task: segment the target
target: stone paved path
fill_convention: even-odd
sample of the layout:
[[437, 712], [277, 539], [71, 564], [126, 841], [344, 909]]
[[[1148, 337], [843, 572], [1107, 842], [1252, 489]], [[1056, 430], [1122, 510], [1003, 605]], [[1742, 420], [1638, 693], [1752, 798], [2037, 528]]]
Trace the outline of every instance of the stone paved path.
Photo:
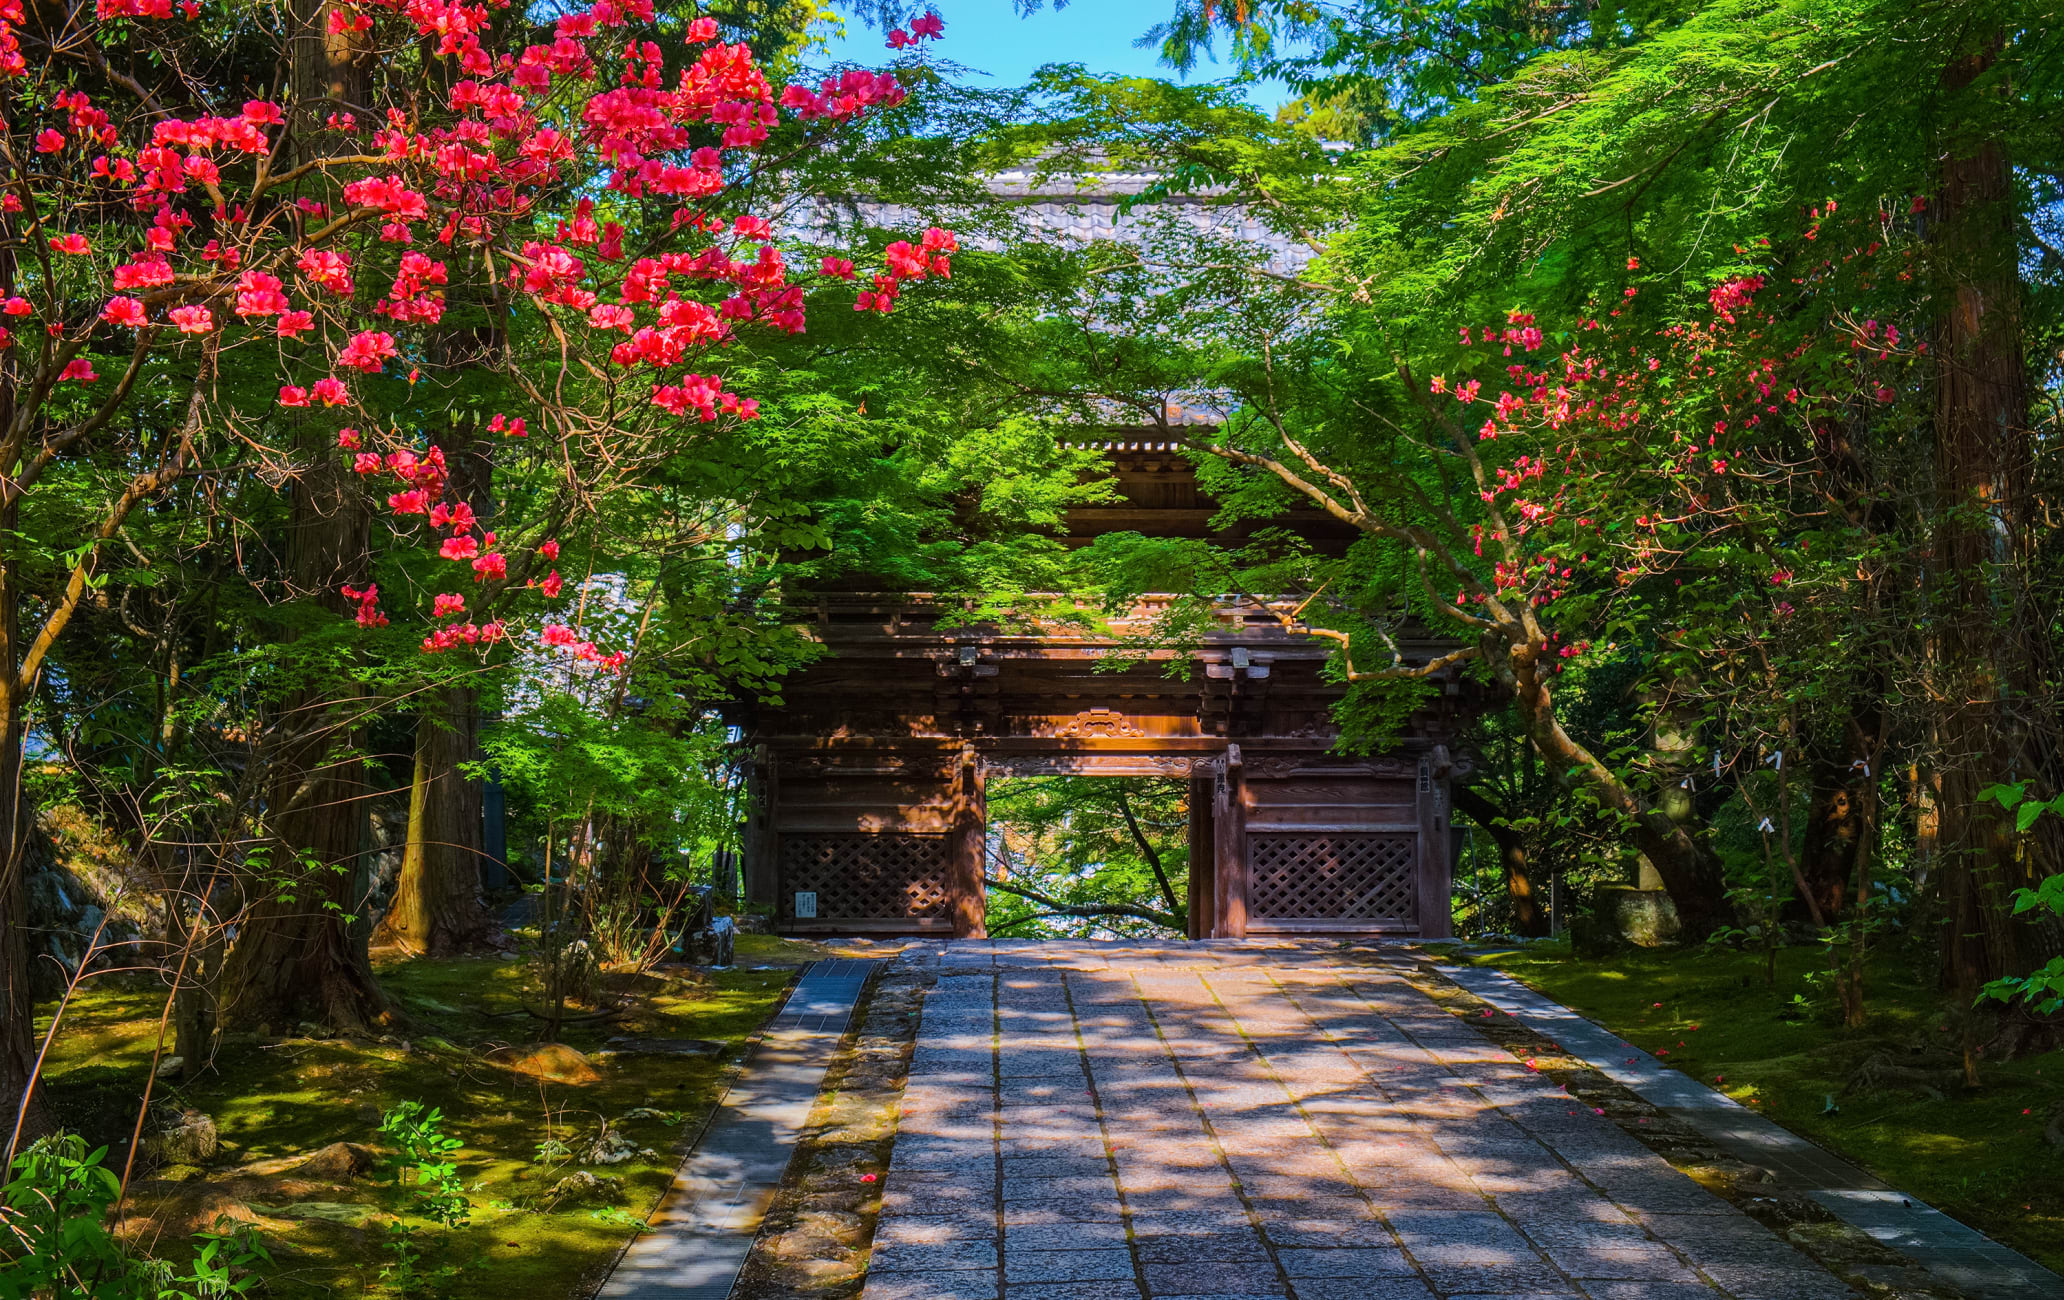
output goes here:
[[946, 947], [924, 1010], [863, 1300], [1120, 1300], [1291, 1296], [1298, 1300], [1459, 1300], [1476, 1296], [1589, 1297], [1593, 1300], [1821, 1300], [1854, 1295], [1844, 1284], [1433, 1003], [1393, 971], [1329, 965], [1323, 951], [1042, 945], [1038, 950], [958, 944]]

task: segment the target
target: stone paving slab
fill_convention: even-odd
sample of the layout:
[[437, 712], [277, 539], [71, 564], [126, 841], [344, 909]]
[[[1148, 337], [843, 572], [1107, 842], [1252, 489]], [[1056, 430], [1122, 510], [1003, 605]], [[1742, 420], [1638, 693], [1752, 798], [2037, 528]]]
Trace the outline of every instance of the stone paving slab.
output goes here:
[[[1391, 969], [1341, 963], [1329, 946], [1268, 942], [1172, 945], [954, 943], [918, 956], [937, 969], [918, 1032], [903, 1132], [894, 1151], [864, 1300], [1460, 1300], [1533, 1296], [1572, 1300], [1835, 1300], [1855, 1294], [1844, 1283], [1463, 1024]], [[929, 1072], [931, 1062], [950, 1063], [950, 1079]]]
[[[1477, 967], [1442, 967], [1442, 975], [1549, 1038], [1576, 1057], [1743, 1160], [1774, 1171], [1781, 1186], [1804, 1193], [1844, 1221], [1915, 1260], [1937, 1276], [1980, 1300], [2053, 1300], [2064, 1295], [2064, 1278], [1753, 1112], [1594, 1023], [1498, 971]], [[1650, 1202], [1648, 1209], [1676, 1208]]]
[[866, 981], [879, 962], [840, 960], [814, 962], [768, 1025], [652, 1219], [654, 1231], [633, 1241], [598, 1294], [598, 1300], [726, 1300], [779, 1183]]

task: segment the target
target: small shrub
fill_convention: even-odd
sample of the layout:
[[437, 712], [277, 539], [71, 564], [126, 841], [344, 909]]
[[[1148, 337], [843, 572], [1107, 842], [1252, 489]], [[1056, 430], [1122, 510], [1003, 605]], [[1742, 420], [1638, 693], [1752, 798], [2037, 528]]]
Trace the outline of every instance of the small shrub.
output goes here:
[[396, 1153], [388, 1159], [397, 1187], [414, 1186], [416, 1209], [422, 1216], [447, 1228], [464, 1225], [470, 1218], [471, 1208], [453, 1157], [464, 1143], [442, 1132], [443, 1117], [439, 1108], [427, 1108], [415, 1101], [402, 1101], [383, 1115], [379, 1132], [393, 1144]]

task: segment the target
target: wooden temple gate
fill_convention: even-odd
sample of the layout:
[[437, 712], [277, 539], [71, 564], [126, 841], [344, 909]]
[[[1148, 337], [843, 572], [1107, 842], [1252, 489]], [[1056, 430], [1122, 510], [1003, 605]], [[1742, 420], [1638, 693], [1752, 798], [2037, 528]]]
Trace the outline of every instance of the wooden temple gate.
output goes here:
[[[1000, 775], [1169, 776], [1190, 781], [1190, 937], [1315, 934], [1449, 935], [1452, 860], [1446, 747], [1461, 685], [1449, 679], [1392, 752], [1364, 759], [1335, 756], [1330, 708], [1344, 688], [1320, 677], [1330, 646], [1286, 633], [1264, 609], [1224, 606], [1186, 678], [1169, 674], [1171, 653], [1155, 653], [1121, 671], [1097, 670], [1119, 643], [1060, 624], [1008, 629], [942, 626], [938, 604], [920, 596], [842, 592], [817, 597], [814, 630], [830, 653], [785, 685], [785, 703], [753, 719], [752, 811], [745, 842], [747, 899], [772, 906], [780, 932], [977, 937], [983, 933], [987, 781]], [[1212, 514], [1178, 445], [1164, 440], [1107, 446], [1126, 504], [1071, 514], [1071, 541], [1113, 530], [1202, 536]], [[1292, 521], [1318, 544], [1344, 546], [1351, 538], [1323, 516], [1301, 514]]]

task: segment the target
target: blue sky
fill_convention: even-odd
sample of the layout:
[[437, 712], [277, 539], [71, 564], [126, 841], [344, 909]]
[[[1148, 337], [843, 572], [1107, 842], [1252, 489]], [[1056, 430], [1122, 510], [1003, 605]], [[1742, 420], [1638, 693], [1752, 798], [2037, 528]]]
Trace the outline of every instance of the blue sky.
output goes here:
[[[1156, 50], [1135, 48], [1133, 42], [1169, 14], [1173, 6], [1166, 0], [1075, 0], [1056, 13], [1049, 1], [1039, 12], [1020, 19], [1009, 0], [933, 0], [933, 5], [946, 22], [944, 40], [935, 47], [939, 55], [988, 75], [980, 80], [997, 85], [1021, 85], [1035, 68], [1050, 62], [1084, 63], [1091, 71], [1181, 79], [1173, 70], [1160, 66]], [[846, 40], [832, 43], [832, 57], [860, 62], [884, 62], [889, 56], [881, 32], [856, 19], [848, 19]], [[1247, 88], [1249, 101], [1270, 112], [1290, 97], [1282, 85], [1270, 83]], [[1229, 70], [1223, 65], [1201, 62], [1188, 79], [1204, 82], [1225, 77]], [[913, 14], [921, 10], [923, 0], [914, 0]]]

